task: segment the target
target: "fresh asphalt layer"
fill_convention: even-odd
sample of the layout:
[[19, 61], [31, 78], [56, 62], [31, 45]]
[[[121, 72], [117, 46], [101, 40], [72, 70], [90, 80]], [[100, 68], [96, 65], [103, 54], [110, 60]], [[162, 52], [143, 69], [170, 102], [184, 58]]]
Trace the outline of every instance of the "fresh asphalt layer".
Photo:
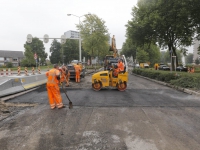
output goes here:
[[[120, 92], [116, 89], [112, 88], [105, 88], [98, 92], [96, 92], [91, 89], [74, 89], [66, 90], [69, 97], [73, 103], [74, 106], [83, 107], [83, 106], [90, 107], [140, 107], [138, 106], [145, 107], [200, 107], [200, 101], [196, 100], [195, 96], [186, 94], [187, 93], [180, 92], [170, 88], [162, 89], [132, 89], [128, 88], [125, 92]], [[46, 90], [46, 86], [41, 86], [41, 87], [31, 92], [13, 99], [8, 102], [19, 103], [17, 102], [24, 103], [31, 103], [44, 104], [48, 105], [48, 99]], [[63, 103], [67, 105], [68, 104], [68, 100], [65, 95], [61, 88], [61, 93], [63, 101]]]
[[[64, 108], [60, 109], [50, 110], [45, 85], [33, 91], [9, 100], [6, 102], [16, 104], [20, 103], [27, 104], [37, 104], [32, 107], [25, 107], [21, 110], [14, 113], [10, 116], [0, 122], [0, 144], [2, 149], [32, 150], [49, 149], [55, 150], [94, 149], [120, 149], [124, 150], [128, 149], [155, 150], [185, 150], [198, 149], [200, 146], [200, 98], [196, 95], [191, 95], [157, 83], [133, 75], [129, 75], [128, 87], [126, 91], [120, 92], [113, 88], [105, 88], [98, 92], [93, 91], [90, 86], [90, 79], [84, 79], [86, 83], [81, 82], [79, 86], [76, 82], [74, 87], [82, 87], [78, 89], [76, 88], [67, 89], [67, 93], [74, 105], [73, 109]], [[65, 105], [68, 105], [68, 101], [61, 88], [61, 94]]]

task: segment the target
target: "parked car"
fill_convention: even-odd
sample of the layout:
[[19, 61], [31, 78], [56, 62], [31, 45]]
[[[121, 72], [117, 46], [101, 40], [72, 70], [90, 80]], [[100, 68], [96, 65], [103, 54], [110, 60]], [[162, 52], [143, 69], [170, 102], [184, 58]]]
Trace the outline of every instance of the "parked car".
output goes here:
[[133, 62], [133, 67], [136, 68], [140, 68], [140, 65], [138, 64], [134, 64]]
[[147, 63], [140, 63], [140, 68], [149, 68], [149, 64]]
[[159, 70], [170, 70], [170, 68], [168, 66], [164, 65], [160, 65], [158, 69]]
[[176, 71], [180, 71], [187, 72], [188, 71], [187, 67], [179, 66], [176, 68]]

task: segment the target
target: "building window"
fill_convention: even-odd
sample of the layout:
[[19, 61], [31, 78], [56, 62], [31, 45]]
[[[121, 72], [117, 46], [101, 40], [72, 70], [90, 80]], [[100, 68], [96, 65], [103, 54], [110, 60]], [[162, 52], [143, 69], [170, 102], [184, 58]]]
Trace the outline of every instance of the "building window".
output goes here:
[[13, 61], [18, 61], [18, 59], [17, 58], [13, 58]]

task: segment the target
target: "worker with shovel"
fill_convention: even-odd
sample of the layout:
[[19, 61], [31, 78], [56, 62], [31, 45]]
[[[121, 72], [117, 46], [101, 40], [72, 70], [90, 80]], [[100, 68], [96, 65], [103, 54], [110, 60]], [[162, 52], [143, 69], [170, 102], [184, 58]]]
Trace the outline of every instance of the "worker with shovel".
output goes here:
[[56, 107], [59, 108], [63, 108], [65, 107], [62, 102], [62, 97], [61, 97], [59, 85], [60, 81], [60, 75], [59, 66], [56, 64], [55, 64], [53, 69], [52, 69], [47, 72], [46, 71], [47, 83], [47, 90], [48, 94], [49, 102], [51, 109], [55, 109]]

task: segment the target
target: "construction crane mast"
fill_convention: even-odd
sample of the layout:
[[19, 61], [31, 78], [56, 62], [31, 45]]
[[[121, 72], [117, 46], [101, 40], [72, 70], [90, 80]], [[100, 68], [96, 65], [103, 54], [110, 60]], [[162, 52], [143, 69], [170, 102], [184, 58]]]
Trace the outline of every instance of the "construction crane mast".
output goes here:
[[110, 51], [113, 51], [113, 56], [115, 59], [118, 55], [118, 52], [116, 46], [115, 34], [114, 36], [113, 34], [111, 46], [110, 49]]

